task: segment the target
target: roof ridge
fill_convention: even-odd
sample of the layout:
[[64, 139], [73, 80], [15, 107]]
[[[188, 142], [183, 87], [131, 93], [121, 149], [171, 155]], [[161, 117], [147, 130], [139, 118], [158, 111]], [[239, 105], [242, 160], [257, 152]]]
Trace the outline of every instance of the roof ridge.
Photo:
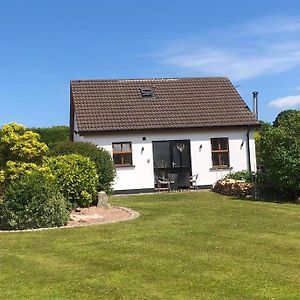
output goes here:
[[137, 78], [109, 79], [86, 79], [80, 80], [82, 79], [74, 80], [70, 80], [71, 83], [82, 82], [132, 82], [137, 81], [135, 82], [154, 81], [172, 81], [191, 80], [198, 80], [205, 79], [209, 80], [216, 79], [221, 79], [230, 81], [228, 77], [223, 76], [205, 76], [201, 77], [163, 77], [143, 78]]

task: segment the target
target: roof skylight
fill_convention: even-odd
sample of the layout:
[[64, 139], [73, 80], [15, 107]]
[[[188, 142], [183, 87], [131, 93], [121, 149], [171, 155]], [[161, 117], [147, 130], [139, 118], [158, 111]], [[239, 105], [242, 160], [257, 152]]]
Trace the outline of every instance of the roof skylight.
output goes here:
[[142, 97], [152, 97], [154, 94], [152, 90], [153, 89], [147, 88], [142, 88], [144, 89], [140, 89], [140, 90]]

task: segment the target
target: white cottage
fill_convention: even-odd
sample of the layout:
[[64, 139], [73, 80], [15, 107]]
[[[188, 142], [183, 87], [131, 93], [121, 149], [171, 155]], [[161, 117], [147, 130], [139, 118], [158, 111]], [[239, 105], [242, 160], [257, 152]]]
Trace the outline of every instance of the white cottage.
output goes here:
[[184, 188], [190, 186], [190, 176], [194, 176], [194, 185], [205, 188], [209, 187], [230, 172], [243, 170], [256, 171], [255, 145], [253, 134], [255, 129], [259, 124], [254, 115], [249, 109], [228, 78], [210, 77], [207, 78], [192, 78], [113, 80], [85, 80], [71, 81], [70, 98], [70, 140], [91, 142], [109, 151], [113, 158], [117, 172], [114, 187], [115, 193], [149, 192], [154, 191], [157, 186], [157, 178], [164, 178], [170, 182], [173, 188]]

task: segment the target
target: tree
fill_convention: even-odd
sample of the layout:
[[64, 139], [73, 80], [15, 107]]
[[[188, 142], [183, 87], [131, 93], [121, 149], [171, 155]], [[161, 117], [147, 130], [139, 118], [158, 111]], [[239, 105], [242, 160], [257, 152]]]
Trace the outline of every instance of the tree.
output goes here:
[[42, 166], [45, 155], [48, 150], [47, 144], [41, 142], [38, 134], [28, 130], [23, 126], [14, 122], [3, 126], [0, 130], [0, 165], [1, 181], [9, 180], [18, 178], [20, 174], [28, 173], [33, 170], [38, 171], [46, 171], [46, 167]]
[[296, 111], [292, 113], [283, 114], [284, 117], [277, 117], [278, 125], [277, 127], [266, 124], [263, 125], [260, 133], [260, 137], [258, 143], [260, 151], [260, 155], [267, 172], [267, 180], [279, 189], [292, 193], [295, 198], [298, 197], [300, 190], [300, 111]]
[[273, 123], [274, 128], [275, 127], [277, 127], [281, 124], [280, 123], [289, 118], [289, 116], [294, 115], [292, 114], [297, 114], [298, 112], [297, 110], [293, 110], [289, 109], [291, 110], [285, 110], [279, 113]]
[[51, 149], [58, 144], [62, 142], [70, 140], [69, 139], [69, 127], [67, 126], [52, 126], [54, 127], [44, 128], [31, 128], [32, 131], [37, 133], [39, 134], [41, 138], [40, 140], [48, 145], [49, 148]]
[[260, 125], [256, 130], [254, 134], [255, 143], [256, 151], [256, 157], [257, 165], [263, 165], [263, 164], [260, 153], [260, 144], [259, 142], [262, 128], [266, 125], [269, 124], [262, 121], [261, 120], [259, 121]]

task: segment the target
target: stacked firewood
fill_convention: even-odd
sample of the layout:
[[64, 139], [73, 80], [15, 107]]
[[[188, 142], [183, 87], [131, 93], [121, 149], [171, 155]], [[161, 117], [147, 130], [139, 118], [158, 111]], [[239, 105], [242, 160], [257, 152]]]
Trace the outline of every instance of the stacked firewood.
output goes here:
[[252, 184], [246, 182], [242, 180], [226, 179], [225, 177], [224, 179], [218, 180], [213, 187], [213, 191], [224, 195], [233, 196], [240, 198], [247, 198], [251, 197], [253, 188]]

